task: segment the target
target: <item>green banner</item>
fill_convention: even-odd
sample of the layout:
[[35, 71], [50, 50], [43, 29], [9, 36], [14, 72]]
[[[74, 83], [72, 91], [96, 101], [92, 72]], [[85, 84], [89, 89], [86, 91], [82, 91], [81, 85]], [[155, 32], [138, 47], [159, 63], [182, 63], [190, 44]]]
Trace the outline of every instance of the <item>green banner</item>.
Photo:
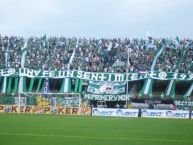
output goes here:
[[87, 92], [95, 94], [121, 94], [125, 93], [125, 90], [126, 82], [110, 82], [94, 81], [89, 81], [89, 83], [88, 87]]
[[108, 81], [112, 82], [123, 81], [132, 81], [144, 79], [149, 79], [168, 80], [193, 80], [193, 73], [186, 74], [178, 73], [169, 73], [161, 71], [155, 71], [139, 73], [128, 73], [128, 76], [126, 73], [114, 73], [94, 72], [88, 72], [73, 70], [56, 70], [52, 71], [44, 70], [36, 70], [25, 68], [19, 68], [17, 69], [13, 68], [9, 68], [7, 69], [0, 69], [0, 76], [21, 76], [19, 77], [24, 76], [32, 78], [77, 78], [85, 80], [100, 81]]

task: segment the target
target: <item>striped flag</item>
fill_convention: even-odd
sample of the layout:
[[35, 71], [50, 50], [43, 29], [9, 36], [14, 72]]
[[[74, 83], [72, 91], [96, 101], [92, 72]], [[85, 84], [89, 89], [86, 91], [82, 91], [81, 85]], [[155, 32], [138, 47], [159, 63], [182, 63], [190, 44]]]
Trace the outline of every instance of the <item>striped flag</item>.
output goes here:
[[81, 93], [82, 91], [83, 80], [81, 78], [79, 82], [79, 87], [78, 92]]
[[164, 93], [162, 92], [160, 96], [163, 100], [164, 97]]
[[141, 93], [141, 95], [152, 97], [153, 97], [152, 88], [153, 90], [153, 79], [146, 79], [144, 82], [143, 88], [142, 89], [140, 93]]
[[77, 92], [81, 93], [82, 92], [82, 88], [83, 80], [82, 80], [78, 78], [76, 78], [75, 83], [75, 87], [74, 92], [77, 93]]
[[189, 88], [184, 95], [183, 98], [187, 98], [190, 97], [190, 96], [193, 91], [193, 81]]
[[11, 93], [11, 89], [12, 83], [13, 78], [11, 77], [8, 78], [8, 83], [6, 91], [6, 93]]
[[17, 77], [15, 77], [14, 87], [13, 92], [13, 94], [17, 94], [18, 92], [18, 83], [19, 85], [18, 81], [19, 83], [19, 78]]
[[63, 79], [62, 85], [60, 91], [62, 93], [70, 93], [71, 92], [71, 88], [72, 82], [71, 84], [72, 79], [70, 78], [67, 78]]
[[170, 81], [169, 81], [166, 91], [165, 90], [164, 96], [169, 97], [175, 98], [175, 92], [176, 80], [172, 80]]
[[19, 78], [19, 82], [18, 91], [19, 93], [26, 92], [26, 77], [21, 77]]
[[2, 93], [2, 86], [3, 82], [2, 84], [3, 80], [2, 82], [2, 77], [0, 77], [0, 93]]
[[4, 77], [3, 80], [3, 86], [2, 93], [6, 93], [7, 83], [7, 77]]
[[75, 85], [74, 92], [77, 93], [78, 91], [79, 83], [80, 79], [78, 78], [77, 77], [75, 81]]
[[42, 82], [42, 78], [38, 78], [38, 85], [36, 91], [36, 93], [40, 92], [41, 89], [40, 89]]
[[28, 92], [32, 92], [33, 88], [33, 86], [35, 78], [31, 78], [30, 80], [30, 84], [28, 90]]
[[0, 77], [0, 93], [4, 92], [3, 91], [3, 89], [4, 77]]

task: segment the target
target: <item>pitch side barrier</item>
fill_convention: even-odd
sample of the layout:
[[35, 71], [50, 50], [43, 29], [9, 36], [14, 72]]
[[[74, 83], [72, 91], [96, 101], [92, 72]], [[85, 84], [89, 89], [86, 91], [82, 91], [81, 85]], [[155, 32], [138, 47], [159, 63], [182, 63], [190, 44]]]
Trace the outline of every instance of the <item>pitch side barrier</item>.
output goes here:
[[192, 111], [174, 110], [161, 110], [143, 109], [122, 109], [104, 108], [93, 108], [92, 111], [92, 116], [104, 116], [121, 117], [133, 117], [152, 118], [165, 118], [182, 119], [193, 119], [193, 113]]
[[0, 94], [0, 113], [12, 113], [33, 114], [47, 114], [76, 115], [90, 115], [91, 113], [91, 107], [83, 102], [80, 93], [32, 93], [24, 92], [26, 93], [12, 94]]
[[193, 119], [193, 111], [191, 114], [191, 119]]
[[30, 105], [22, 106], [18, 107], [18, 105], [0, 105], [0, 113], [10, 113], [27, 114], [52, 114], [69, 115], [90, 115], [91, 109], [90, 107], [80, 106], [82, 107], [68, 107], [56, 106], [58, 107], [50, 106], [40, 106]]

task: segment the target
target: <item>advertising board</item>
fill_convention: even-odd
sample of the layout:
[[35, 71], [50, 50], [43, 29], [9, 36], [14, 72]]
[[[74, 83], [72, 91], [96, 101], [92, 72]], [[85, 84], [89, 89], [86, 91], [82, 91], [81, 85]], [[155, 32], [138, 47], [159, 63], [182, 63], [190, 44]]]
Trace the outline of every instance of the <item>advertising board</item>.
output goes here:
[[92, 111], [92, 116], [107, 116], [122, 117], [138, 117], [138, 114], [139, 110], [137, 109], [120, 109], [104, 108], [93, 108]]
[[156, 110], [146, 109], [142, 109], [141, 112], [141, 117], [154, 118], [169, 118], [184, 119], [188, 119], [189, 117], [189, 111], [175, 110]]

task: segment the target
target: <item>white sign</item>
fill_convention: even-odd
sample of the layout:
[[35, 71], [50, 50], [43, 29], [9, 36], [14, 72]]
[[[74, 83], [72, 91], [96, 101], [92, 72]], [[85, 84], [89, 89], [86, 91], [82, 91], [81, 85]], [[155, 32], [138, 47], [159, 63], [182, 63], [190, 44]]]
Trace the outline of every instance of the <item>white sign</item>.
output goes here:
[[[26, 97], [20, 97], [20, 105], [26, 105]], [[14, 97], [15, 101], [15, 104], [19, 104], [19, 97]]]
[[120, 109], [104, 108], [93, 108], [92, 111], [92, 116], [109, 116], [124, 117], [138, 117], [138, 114], [139, 110], [137, 109]]
[[154, 118], [172, 118], [179, 119], [177, 118], [182, 119], [188, 119], [189, 117], [189, 111], [173, 110], [154, 110], [146, 109], [142, 109], [141, 112], [141, 117]]
[[192, 111], [191, 118], [192, 120], [193, 118], [193, 113]]

